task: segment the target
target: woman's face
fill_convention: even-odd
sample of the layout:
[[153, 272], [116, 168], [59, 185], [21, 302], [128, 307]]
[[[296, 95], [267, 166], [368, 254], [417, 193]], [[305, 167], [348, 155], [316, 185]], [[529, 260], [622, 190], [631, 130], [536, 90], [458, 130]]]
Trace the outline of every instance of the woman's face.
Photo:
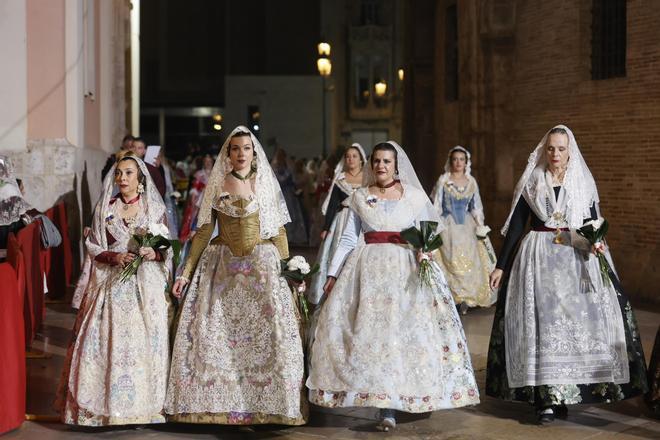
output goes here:
[[251, 162], [254, 156], [253, 145], [249, 136], [241, 136], [237, 137], [233, 137], [230, 141], [229, 148], [229, 155], [231, 164], [234, 171], [240, 171], [245, 170], [251, 166]]
[[567, 134], [555, 133], [549, 136], [546, 145], [546, 157], [549, 169], [552, 171], [566, 169], [569, 158], [569, 151], [568, 146], [569, 142]]
[[119, 162], [115, 170], [115, 182], [119, 188], [121, 194], [126, 197], [132, 197], [136, 195], [139, 182], [139, 177], [140, 173], [137, 164], [134, 160], [124, 160]]
[[466, 169], [467, 157], [465, 153], [461, 151], [454, 151], [451, 155], [450, 159], [451, 171], [457, 173], [464, 173]]
[[394, 152], [387, 150], [377, 150], [373, 155], [371, 162], [372, 166], [372, 171], [374, 172], [377, 183], [386, 184], [393, 180], [396, 168], [396, 161]]
[[347, 170], [352, 172], [356, 171], [360, 169], [362, 165], [361, 158], [359, 151], [356, 148], [352, 147], [346, 150], [344, 158], [345, 158], [345, 166]]
[[209, 171], [213, 168], [214, 162], [212, 157], [210, 156], [205, 156], [203, 160], [203, 169]]

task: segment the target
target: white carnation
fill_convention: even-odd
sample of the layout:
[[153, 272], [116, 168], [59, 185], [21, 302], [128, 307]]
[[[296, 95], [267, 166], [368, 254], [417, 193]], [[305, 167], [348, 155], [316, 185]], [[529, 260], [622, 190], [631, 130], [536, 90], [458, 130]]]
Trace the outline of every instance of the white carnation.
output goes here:
[[311, 269], [309, 264], [305, 262], [299, 266], [299, 268], [302, 274], [305, 275], [309, 273]]
[[301, 270], [302, 273], [306, 273], [306, 272], [302, 272], [306, 265], [308, 274], [309, 270], [309, 266], [304, 257], [300, 256], [294, 256], [288, 261], [287, 265], [287, 269], [291, 271], [300, 270]]

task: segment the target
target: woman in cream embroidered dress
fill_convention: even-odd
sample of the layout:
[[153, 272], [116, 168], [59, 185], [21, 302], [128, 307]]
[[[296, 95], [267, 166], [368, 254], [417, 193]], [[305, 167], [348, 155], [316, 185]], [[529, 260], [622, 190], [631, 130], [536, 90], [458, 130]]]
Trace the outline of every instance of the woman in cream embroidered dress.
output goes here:
[[[542, 139], [530, 156], [525, 170], [515, 189], [511, 212], [502, 231], [506, 236], [496, 268], [491, 275], [491, 284], [495, 289], [502, 283], [495, 313], [488, 357], [486, 391], [488, 395], [508, 400], [526, 401], [537, 406], [539, 424], [550, 423], [555, 417], [567, 415], [566, 405], [618, 401], [641, 394], [647, 390], [645, 362], [634, 313], [617, 277], [608, 249], [594, 247], [574, 232], [586, 222], [598, 219], [599, 198], [595, 183], [572, 133], [566, 126], [560, 125], [551, 129]], [[595, 252], [603, 252], [611, 267], [607, 282], [603, 282]], [[532, 230], [522, 238], [527, 222], [531, 219]]]
[[328, 265], [339, 243], [349, 211], [347, 207], [348, 200], [355, 190], [362, 186], [363, 176], [362, 169], [366, 162], [366, 155], [361, 145], [355, 142], [346, 151], [335, 169], [333, 180], [327, 195], [320, 210], [325, 217], [325, 223], [321, 235], [322, 243], [316, 260], [319, 265], [319, 271], [312, 278], [307, 295], [308, 300], [314, 304], [318, 304], [323, 294], [323, 287], [326, 281]]
[[[305, 423], [302, 400], [304, 365], [302, 345], [296, 307], [287, 281], [280, 275], [280, 260], [289, 256], [284, 224], [290, 220], [282, 193], [259, 142], [247, 128], [239, 126], [231, 133], [222, 147], [205, 191], [199, 214], [199, 226], [182, 277], [175, 282], [174, 293], [180, 296], [184, 286], [190, 284], [182, 303], [178, 328], [176, 333], [165, 409], [170, 419], [177, 422], [231, 424], [260, 424], [271, 423], [297, 425]], [[217, 221], [219, 236], [207, 243]]]
[[[477, 404], [480, 399], [462, 326], [442, 272], [435, 265], [433, 287], [422, 284], [418, 274], [420, 254], [404, 243], [399, 233], [422, 220], [439, 221], [439, 216], [421, 186], [404, 151], [394, 141], [376, 145], [372, 154], [367, 187], [358, 189], [350, 198], [347, 222], [339, 246], [332, 259], [325, 288], [327, 297], [321, 308], [312, 346], [310, 375], [307, 381], [310, 403], [328, 407], [363, 406], [381, 408], [380, 418], [383, 430], [395, 427], [394, 409], [409, 412], [424, 412]], [[366, 244], [356, 247], [361, 231]], [[394, 179], [396, 170], [400, 179]]]
[[439, 250], [441, 257], [438, 262], [445, 274], [455, 302], [460, 305], [461, 312], [466, 313], [468, 307], [488, 307], [496, 301], [497, 293], [490, 288], [489, 276], [495, 266], [495, 258], [493, 249], [487, 234], [490, 229], [484, 225], [484, 213], [477, 182], [471, 174], [471, 157], [469, 152], [460, 145], [450, 149], [445, 167], [445, 173], [441, 175], [431, 195], [431, 199], [445, 221], [445, 228], [441, 233], [443, 244]]
[[[78, 314], [59, 387], [57, 405], [61, 412], [62, 421], [67, 424], [93, 426], [133, 424], [164, 423], [165, 418], [162, 412], [165, 398], [169, 360], [168, 339], [168, 302], [165, 290], [169, 277], [170, 251], [156, 251], [150, 248], [136, 249], [132, 236], [136, 229], [158, 225], [166, 232], [166, 209], [144, 163], [130, 152], [120, 158], [106, 176], [102, 195], [95, 209], [91, 232], [86, 241], [87, 250], [93, 260], [90, 278]], [[144, 255], [144, 260], [138, 269], [137, 274], [122, 282], [120, 276], [124, 266], [133, 261], [137, 254]], [[119, 194], [113, 198], [115, 186], [119, 186]]]

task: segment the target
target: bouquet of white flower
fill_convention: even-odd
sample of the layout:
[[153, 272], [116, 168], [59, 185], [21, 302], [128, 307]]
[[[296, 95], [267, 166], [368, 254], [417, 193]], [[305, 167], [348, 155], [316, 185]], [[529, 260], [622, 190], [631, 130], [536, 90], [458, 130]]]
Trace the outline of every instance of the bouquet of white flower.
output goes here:
[[430, 261], [430, 254], [441, 246], [443, 242], [441, 237], [437, 230], [438, 226], [438, 222], [430, 221], [420, 221], [420, 228], [411, 227], [401, 232], [401, 236], [416, 249], [421, 253], [421, 261], [419, 261], [420, 266], [419, 270], [420, 282], [432, 288], [432, 274], [433, 268]]
[[609, 286], [610, 285], [609, 272], [611, 270], [608, 262], [604, 255], [605, 249], [604, 239], [609, 227], [609, 224], [607, 220], [603, 218], [598, 218], [598, 219], [587, 222], [580, 228], [576, 230], [576, 233], [587, 239], [592, 246], [599, 261], [599, 266], [603, 283]]
[[304, 294], [306, 286], [304, 281], [319, 271], [319, 264], [315, 263], [312, 267], [302, 256], [296, 256], [281, 260], [281, 275], [288, 279], [300, 284], [297, 288], [297, 294], [299, 305], [299, 309], [305, 322], [307, 322], [309, 318], [309, 308]]
[[[181, 245], [178, 240], [168, 240], [169, 230], [166, 225], [158, 223], [154, 223], [149, 225], [147, 229], [141, 228], [137, 228], [132, 237], [137, 244], [139, 248], [144, 247], [150, 247], [157, 251], [172, 248], [175, 267], [178, 265], [178, 262]], [[138, 255], [131, 263], [124, 268], [120, 275], [120, 283], [125, 281], [137, 273], [138, 268], [142, 263], [144, 259], [143, 255]]]

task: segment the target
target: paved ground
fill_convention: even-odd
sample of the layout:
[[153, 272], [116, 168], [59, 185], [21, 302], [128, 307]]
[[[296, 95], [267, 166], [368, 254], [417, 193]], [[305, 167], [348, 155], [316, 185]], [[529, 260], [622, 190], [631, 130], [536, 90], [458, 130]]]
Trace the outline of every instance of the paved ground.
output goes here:
[[[524, 404], [508, 403], [482, 396], [482, 404], [471, 408], [437, 412], [427, 416], [400, 415], [397, 430], [391, 433], [375, 432], [375, 410], [365, 409], [343, 410], [327, 410], [313, 407], [309, 424], [301, 427], [285, 428], [271, 426], [257, 427], [253, 430], [230, 427], [171, 424], [135, 429], [116, 428], [75, 430], [59, 423], [27, 422], [19, 429], [5, 435], [5, 439], [28, 439], [32, 440], [110, 438], [132, 439], [139, 438], [164, 439], [268, 439], [272, 438], [293, 439], [368, 439], [372, 438], [411, 439], [508, 439], [561, 440], [584, 439], [660, 439], [660, 421], [653, 419], [643, 401], [636, 399], [609, 405], [571, 407], [568, 419], [558, 421], [548, 427], [535, 426], [535, 417], [530, 407]], [[51, 354], [49, 359], [28, 359], [28, 414], [55, 415], [51, 406], [74, 319], [74, 313], [65, 305], [51, 303], [48, 307], [44, 328], [33, 347]], [[484, 388], [486, 357], [493, 313], [493, 308], [470, 311], [463, 320], [480, 388]], [[660, 313], [642, 310], [636, 310], [646, 354], [650, 352], [660, 318]]]

